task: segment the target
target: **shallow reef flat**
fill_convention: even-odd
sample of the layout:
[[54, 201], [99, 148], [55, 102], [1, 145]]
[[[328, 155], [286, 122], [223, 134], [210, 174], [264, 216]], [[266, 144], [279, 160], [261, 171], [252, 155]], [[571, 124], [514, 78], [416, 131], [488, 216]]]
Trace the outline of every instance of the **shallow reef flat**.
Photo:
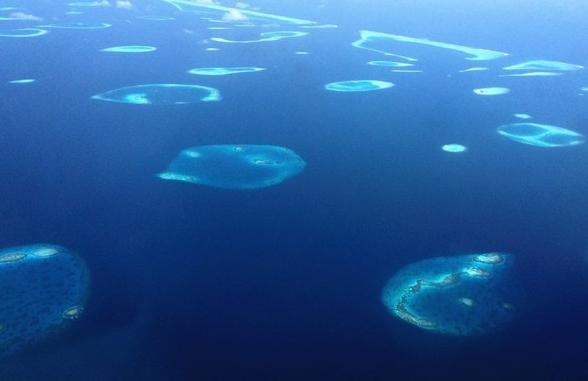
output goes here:
[[6, 29], [0, 30], [0, 37], [17, 38], [25, 38], [38, 37], [44, 35], [48, 33], [48, 31], [43, 29], [37, 28], [21, 28], [17, 29]]
[[468, 148], [463, 145], [459, 144], [447, 144], [442, 146], [442, 150], [446, 152], [453, 153], [462, 153], [466, 151], [467, 149]]
[[79, 318], [82, 314], [90, 286], [88, 268], [80, 257], [61, 246], [46, 244], [37, 244], [33, 245], [13, 247], [0, 250], [0, 288], [2, 292], [2, 301], [0, 305], [0, 358], [29, 349], [67, 328], [71, 321]]
[[222, 98], [220, 93], [217, 89], [210, 87], [197, 85], [183, 84], [145, 84], [133, 86], [123, 87], [92, 96], [92, 99], [111, 102], [132, 104], [139, 105], [175, 105], [188, 104], [200, 102], [209, 102], [220, 101]]
[[484, 49], [470, 47], [449, 43], [433, 41], [428, 39], [411, 37], [399, 35], [378, 32], [363, 30], [360, 33], [360, 39], [352, 43], [352, 46], [377, 52], [387, 54], [394, 54], [399, 43], [407, 43], [446, 49], [460, 52], [466, 54], [466, 59], [476, 61], [481, 61], [492, 60], [508, 56], [508, 53]]
[[[221, 19], [226, 14], [231, 14], [231, 12], [235, 12], [236, 8], [222, 6], [211, 1], [202, 1], [196, 2], [189, 0], [162, 0], [174, 6], [178, 11], [193, 13], [200, 15], [207, 15]], [[307, 20], [265, 13], [247, 9], [239, 9], [239, 13], [251, 21], [282, 25], [294, 25], [299, 26], [316, 24], [315, 22]]]
[[520, 305], [521, 290], [512, 274], [512, 259], [509, 254], [495, 252], [451, 257], [439, 257], [425, 260], [407, 266], [399, 271], [386, 285], [382, 294], [382, 301], [391, 313], [404, 321], [420, 328], [437, 333], [461, 336], [484, 334], [503, 327], [514, 318], [516, 307]]
[[510, 89], [503, 87], [489, 87], [485, 88], [477, 88], [472, 91], [477, 95], [488, 96], [492, 96], [508, 94], [510, 91]]
[[57, 23], [38, 26], [41, 28], [68, 29], [79, 30], [94, 30], [110, 28], [112, 25], [108, 23], [100, 22], [61, 22]]
[[521, 143], [538, 147], [550, 148], [574, 146], [584, 143], [585, 138], [582, 134], [561, 127], [536, 123], [513, 123], [498, 127], [497, 132], [501, 135], [511, 140]]
[[156, 47], [144, 45], [128, 45], [124, 46], [118, 46], [101, 49], [102, 52], [117, 53], [143, 53], [156, 51], [157, 49]]
[[376, 80], [351, 80], [349, 81], [342, 81], [329, 83], [325, 85], [325, 89], [330, 91], [341, 92], [362, 92], [387, 89], [395, 86], [393, 83], [384, 81]]
[[255, 40], [232, 40], [224, 38], [216, 37], [209, 38], [211, 41], [224, 43], [243, 44], [278, 41], [289, 38], [295, 38], [305, 36], [309, 34], [307, 32], [291, 31], [274, 31], [272, 32], [268, 32], [260, 33], [260, 38]]
[[585, 68], [581, 65], [571, 64], [563, 62], [558, 61], [542, 60], [532, 60], [521, 63], [504, 67], [503, 69], [506, 70], [534, 71], [576, 71]]
[[395, 68], [402, 67], [410, 67], [415, 65], [411, 63], [409, 63], [393, 61], [373, 60], [375, 61], [370, 61], [369, 60], [368, 65], [384, 67], [391, 67]]
[[245, 73], [249, 73], [263, 71], [267, 69], [259, 67], [203, 67], [201, 68], [194, 68], [188, 71], [188, 73], [196, 75], [213, 76], [221, 76], [234, 74]]
[[181, 151], [164, 172], [157, 175], [163, 180], [174, 180], [226, 189], [257, 189], [276, 185], [300, 173], [306, 166], [305, 161], [293, 151], [285, 147], [266, 145], [211, 145], [194, 147]]

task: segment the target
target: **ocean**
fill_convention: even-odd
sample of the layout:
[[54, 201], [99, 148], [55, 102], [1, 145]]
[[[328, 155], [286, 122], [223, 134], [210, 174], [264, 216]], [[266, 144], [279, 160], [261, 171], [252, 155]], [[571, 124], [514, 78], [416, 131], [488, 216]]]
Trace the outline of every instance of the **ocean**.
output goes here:
[[0, 152], [0, 225], [0, 381], [199, 380], [203, 381], [274, 380], [588, 380], [588, 235], [588, 161], [584, 135], [588, 134], [588, 44], [588, 3], [578, 0], [445, 0], [251, 0], [247, 2], [174, 0], [112, 1], [3, 0], [0, 4]]

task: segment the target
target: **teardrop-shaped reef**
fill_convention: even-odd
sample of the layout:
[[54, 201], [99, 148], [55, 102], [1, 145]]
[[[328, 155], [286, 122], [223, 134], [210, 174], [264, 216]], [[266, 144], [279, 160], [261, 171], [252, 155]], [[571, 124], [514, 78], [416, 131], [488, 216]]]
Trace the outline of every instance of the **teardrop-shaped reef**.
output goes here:
[[501, 135], [509, 139], [521, 143], [541, 147], [549, 148], [573, 146], [581, 144], [585, 141], [584, 135], [561, 127], [536, 123], [513, 123], [498, 127], [497, 132]]
[[300, 173], [306, 165], [305, 161], [293, 151], [283, 147], [267, 145], [210, 145], [190, 148], [181, 151], [164, 172], [158, 175], [161, 179], [183, 181], [196, 184], [228, 189], [257, 189], [278, 184]]

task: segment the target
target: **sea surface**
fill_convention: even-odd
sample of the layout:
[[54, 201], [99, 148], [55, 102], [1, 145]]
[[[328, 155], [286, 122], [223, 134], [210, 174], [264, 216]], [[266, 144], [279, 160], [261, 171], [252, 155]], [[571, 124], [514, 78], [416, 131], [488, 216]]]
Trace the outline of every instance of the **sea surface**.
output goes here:
[[[82, 314], [60, 326], [41, 327], [28, 344], [16, 350], [1, 336], [26, 315], [33, 283], [60, 282], [61, 271], [46, 263], [44, 276], [32, 282], [21, 269], [29, 262], [0, 261], [0, 284], [25, 307], [15, 308], [0, 295], [0, 354], [0, 381], [197, 380], [201, 381], [278, 380], [364, 381], [391, 380], [588, 380], [588, 143], [588, 43], [588, 2], [577, 0], [394, 0], [272, 0], [226, 1], [152, 0], [110, 1], [1, 0], [0, 5], [0, 237], [1, 249], [38, 244], [59, 245], [83, 260], [90, 276], [77, 286], [84, 293]], [[412, 324], [386, 307], [384, 289], [390, 280], [411, 265], [427, 267], [420, 280], [440, 276], [437, 257], [455, 258], [494, 252], [510, 254], [508, 279], [495, 287], [498, 277], [482, 284], [480, 293], [491, 300], [505, 287], [518, 296], [511, 319], [499, 324], [492, 313], [466, 321], [461, 314], [444, 316], [453, 324], [484, 329], [474, 334], [453, 334]], [[509, 137], [498, 132], [521, 122], [555, 135], [551, 141]], [[364, 80], [388, 83], [385, 88], [366, 91], [331, 91], [328, 83]], [[433, 305], [445, 312], [448, 288], [429, 286]], [[250, 68], [246, 71], [222, 75], [189, 74], [193, 68]], [[145, 84], [199, 85], [178, 96], [180, 89], [124, 89]], [[198, 166], [193, 161], [207, 159], [201, 146], [229, 147]], [[141, 52], [109, 52], [102, 49], [136, 45], [156, 48]], [[547, 68], [510, 70], [505, 67], [548, 60]], [[382, 40], [360, 43], [363, 31], [386, 33]], [[272, 147], [288, 149], [286, 163], [272, 156]], [[412, 64], [399, 67], [373, 65], [370, 60]], [[443, 151], [447, 144], [460, 144], [463, 152]], [[505, 94], [487, 95], [487, 88], [509, 89]], [[249, 146], [265, 146], [260, 151], [247, 157]], [[462, 307], [477, 308], [483, 301], [471, 300]], [[551, 73], [519, 77], [506, 75], [537, 72]]]

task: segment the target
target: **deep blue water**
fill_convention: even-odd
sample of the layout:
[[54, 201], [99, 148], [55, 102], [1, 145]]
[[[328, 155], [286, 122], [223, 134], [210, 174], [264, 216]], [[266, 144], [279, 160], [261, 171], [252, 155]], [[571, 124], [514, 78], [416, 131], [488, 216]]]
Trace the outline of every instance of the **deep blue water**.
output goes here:
[[[587, 380], [588, 299], [588, 146], [541, 148], [513, 142], [495, 133], [499, 125], [514, 122], [513, 113], [530, 113], [534, 122], [559, 125], [587, 135], [588, 95], [578, 95], [588, 81], [586, 69], [556, 77], [500, 78], [500, 67], [533, 59], [549, 59], [588, 66], [588, 4], [578, 1], [422, 1], [250, 1], [266, 12], [339, 25], [338, 29], [308, 29], [309, 36], [259, 44], [203, 44], [213, 35], [247, 40], [266, 30], [260, 27], [218, 31], [205, 29], [215, 25], [160, 1], [134, 1], [133, 9], [89, 8], [67, 20], [113, 23], [111, 28], [98, 30], [52, 29], [47, 35], [33, 38], [0, 38], [0, 146], [1, 158], [0, 247], [49, 242], [69, 247], [85, 259], [92, 274], [91, 294], [83, 318], [51, 341], [0, 361], [0, 380], [393, 380]], [[518, 279], [526, 291], [520, 316], [503, 330], [479, 337], [460, 338], [423, 331], [392, 316], [381, 303], [381, 291], [388, 279], [404, 266], [427, 258], [502, 250], [515, 255]], [[225, 190], [156, 178], [183, 148], [211, 144], [269, 144], [293, 148], [308, 164], [301, 174], [277, 186], [247, 191]], [[399, 43], [397, 53], [418, 57], [421, 73], [394, 73], [365, 63], [387, 57], [351, 46], [362, 28], [508, 52], [510, 56], [493, 61], [469, 62], [462, 53]], [[93, 95], [123, 86], [165, 82], [209, 85], [222, 91], [223, 101], [170, 106], [116, 104], [89, 99]], [[2, 30], [64, 21], [65, 2], [18, 0], [0, 2], [1, 6], [20, 6], [43, 21], [0, 21]], [[392, 89], [361, 93], [326, 92], [325, 83], [351, 79], [378, 79], [396, 83]], [[220, 77], [199, 77], [185, 73], [191, 68], [211, 66], [262, 66], [268, 71]], [[130, 44], [157, 46], [157, 52], [140, 54], [106, 54], [99, 49]], [[472, 88], [505, 85], [512, 93], [498, 97], [475, 96]], [[439, 149], [445, 143], [465, 144], [469, 151], [454, 156]], [[175, 16], [174, 21], [141, 21], [137, 15]], [[490, 66], [487, 72], [457, 73], [471, 66]], [[36, 78], [33, 84], [7, 84], [8, 80]], [[208, 46], [219, 46], [221, 51], [206, 52]]]

